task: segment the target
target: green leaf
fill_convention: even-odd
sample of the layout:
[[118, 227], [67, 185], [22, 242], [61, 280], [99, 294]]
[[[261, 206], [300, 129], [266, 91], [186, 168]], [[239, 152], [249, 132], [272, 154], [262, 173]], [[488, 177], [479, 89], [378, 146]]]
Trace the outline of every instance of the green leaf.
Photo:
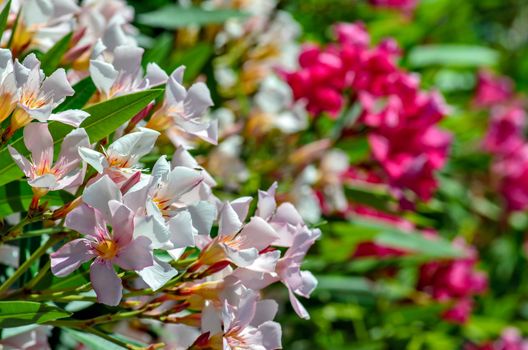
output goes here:
[[207, 10], [197, 7], [183, 7], [175, 5], [169, 5], [155, 11], [139, 15], [138, 22], [141, 24], [154, 27], [169, 29], [175, 29], [192, 25], [196, 25], [201, 26], [209, 24], [221, 24], [231, 18], [242, 18], [247, 17], [247, 14], [236, 10], [228, 9]]
[[[33, 192], [30, 186], [26, 182], [18, 181], [19, 180], [8, 183], [4, 186], [0, 186], [0, 217], [4, 217], [10, 214], [27, 210], [33, 197]], [[49, 205], [60, 206], [73, 200], [75, 198], [70, 193], [63, 191], [52, 191], [42, 198], [42, 202], [48, 202]]]
[[143, 64], [145, 68], [148, 63], [152, 62], [159, 64], [162, 68], [164, 67], [163, 63], [169, 56], [172, 50], [173, 42], [174, 40], [172, 35], [168, 33], [163, 33], [157, 37], [152, 47], [146, 51], [143, 57]]
[[354, 220], [354, 224], [365, 228], [369, 228], [377, 231], [375, 235], [374, 242], [384, 246], [401, 249], [435, 258], [455, 258], [463, 256], [463, 252], [453, 246], [452, 243], [439, 236], [432, 238], [426, 238], [421, 232], [403, 231], [394, 226], [389, 225], [374, 221], [360, 219], [362, 220]]
[[62, 58], [68, 49], [74, 32], [70, 32], [63, 37], [58, 41], [40, 58], [41, 66], [43, 70], [46, 75], [51, 75], [59, 66]]
[[493, 66], [497, 64], [500, 58], [498, 52], [487, 47], [463, 45], [429, 45], [414, 47], [409, 54], [408, 59], [409, 66], [417, 68], [435, 65], [450, 66], [474, 67], [485, 66]]
[[82, 123], [81, 127], [85, 129], [90, 138], [91, 142], [96, 142], [109, 135], [122, 125], [133, 117], [142, 110], [152, 101], [162, 94], [163, 89], [152, 89], [122, 96], [84, 108], [91, 116]]
[[463, 256], [463, 252], [455, 248], [450, 242], [439, 236], [432, 238], [426, 238], [421, 232], [413, 231], [403, 231], [394, 226], [376, 221], [365, 219], [355, 219], [351, 222], [347, 223], [336, 223], [329, 226], [331, 231], [340, 236], [335, 240], [331, 236], [321, 241], [321, 246], [326, 259], [329, 261], [342, 261], [348, 259], [353, 253], [359, 243], [372, 241], [383, 246], [400, 249], [429, 258], [455, 258]]
[[11, 0], [9, 0], [6, 4], [4, 8], [0, 14], [0, 38], [2, 35], [6, 27], [11, 5]]
[[197, 76], [202, 72], [205, 65], [214, 52], [212, 45], [208, 43], [199, 43], [191, 48], [185, 51], [179, 52], [172, 58], [170, 68], [167, 70], [172, 71], [183, 64], [186, 68], [184, 78], [185, 82], [190, 82], [194, 81]]
[[64, 102], [59, 105], [54, 111], [54, 113], [62, 112], [62, 111], [74, 109], [80, 109], [84, 107], [88, 102], [95, 92], [96, 88], [91, 78], [87, 77], [74, 85], [73, 88], [75, 92], [73, 96], [67, 97]]
[[[152, 89], [138, 92], [122, 96], [84, 108], [91, 116], [86, 119], [81, 125], [86, 131], [90, 138], [91, 142], [96, 142], [109, 135], [119, 127], [138, 113], [162, 93], [163, 89]], [[22, 177], [23, 173], [21, 171], [12, 159], [8, 151], [7, 147], [0, 150], [0, 167], [2, 171], [0, 174], [0, 186], [8, 183]], [[61, 144], [64, 138], [73, 128], [71, 126], [52, 121], [47, 124], [54, 140], [54, 144], [56, 148]], [[29, 157], [29, 152], [24, 146], [22, 133], [17, 133], [10, 145], [16, 149], [24, 156]]]
[[56, 307], [36, 302], [20, 301], [0, 301], [0, 328], [6, 328], [17, 327], [30, 324], [40, 324], [69, 316], [72, 314]]
[[317, 276], [318, 283], [316, 293], [323, 291], [355, 292], [372, 293], [374, 292], [374, 284], [367, 279], [363, 277], [357, 277], [334, 275], [336, 276], [328, 275], [324, 275], [322, 276]]
[[125, 348], [118, 345], [109, 341], [92, 334], [78, 331], [71, 329], [64, 329], [64, 332], [76, 340], [80, 343], [86, 346], [92, 350], [120, 350]]
[[395, 202], [392, 196], [388, 193], [386, 187], [375, 184], [367, 184], [357, 185], [347, 184], [345, 188], [345, 192], [348, 198], [350, 198], [353, 202], [361, 204], [365, 204], [369, 206], [385, 212], [391, 212], [390, 205]]

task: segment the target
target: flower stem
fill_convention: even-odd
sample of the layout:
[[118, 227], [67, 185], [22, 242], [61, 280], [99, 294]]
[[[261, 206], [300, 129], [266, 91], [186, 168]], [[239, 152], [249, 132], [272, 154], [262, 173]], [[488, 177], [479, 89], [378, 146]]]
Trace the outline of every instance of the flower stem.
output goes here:
[[27, 216], [15, 225], [4, 231], [0, 232], [0, 245], [7, 241], [19, 238], [23, 231], [23, 228], [27, 225], [35, 222], [40, 221], [45, 217], [44, 213], [42, 213], [32, 216]]
[[50, 269], [51, 265], [51, 262], [52, 261], [48, 260], [45, 265], [41, 268], [37, 275], [28, 282], [24, 287], [25, 290], [30, 290], [34, 288], [44, 277]]

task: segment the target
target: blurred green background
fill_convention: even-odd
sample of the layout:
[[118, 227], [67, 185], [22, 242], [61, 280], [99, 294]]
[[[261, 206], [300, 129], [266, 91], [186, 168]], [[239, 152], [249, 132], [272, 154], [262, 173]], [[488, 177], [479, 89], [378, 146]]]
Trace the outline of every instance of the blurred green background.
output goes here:
[[[413, 14], [374, 8], [365, 0], [279, 0], [278, 8], [290, 12], [303, 28], [301, 41], [327, 42], [331, 39], [330, 26], [337, 22], [364, 21], [375, 43], [386, 37], [394, 37], [404, 50], [401, 66], [421, 74], [424, 88], [441, 90], [453, 110], [450, 115], [442, 125], [456, 135], [450, 162], [442, 174], [439, 193], [431, 203], [421, 206], [407, 218], [420, 225], [434, 228], [447, 238], [461, 235], [480, 248], [481, 268], [489, 272], [490, 290], [476, 301], [472, 319], [463, 326], [449, 324], [440, 319], [439, 314], [446, 307], [421, 298], [414, 293], [419, 263], [432, 258], [426, 254], [390, 260], [351, 259], [351, 255], [365, 230], [360, 224], [335, 221], [321, 225], [325, 236], [312, 250], [305, 266], [320, 278], [320, 284], [310, 300], [303, 302], [311, 314], [311, 321], [300, 320], [291, 310], [284, 290], [273, 290], [285, 301], [278, 321], [283, 325], [284, 348], [293, 350], [324, 349], [340, 350], [409, 349], [462, 349], [467, 342], [480, 342], [497, 338], [505, 326], [514, 325], [528, 334], [528, 276], [523, 246], [528, 219], [524, 212], [502, 218], [498, 199], [474, 194], [486, 191], [486, 179], [490, 158], [476, 149], [487, 127], [488, 112], [469, 109], [474, 91], [477, 70], [486, 68], [512, 78], [520, 95], [528, 85], [528, 0], [422, 0]], [[208, 72], [217, 53], [207, 44], [207, 31], [199, 33], [202, 39], [198, 45], [182, 46], [167, 52], [162, 43], [173, 40], [174, 29], [154, 28], [137, 23], [144, 36], [156, 39], [146, 41], [148, 58], [171, 57], [159, 63], [169, 69], [184, 63], [195, 73], [185, 77], [192, 80], [200, 72]], [[129, 1], [136, 9], [137, 15], [154, 11], [172, 2], [163, 0]], [[226, 102], [218, 94], [215, 79], [207, 79], [217, 106]], [[383, 194], [369, 199], [383, 206], [388, 199]], [[246, 192], [252, 193], [261, 183], [250, 185]]]

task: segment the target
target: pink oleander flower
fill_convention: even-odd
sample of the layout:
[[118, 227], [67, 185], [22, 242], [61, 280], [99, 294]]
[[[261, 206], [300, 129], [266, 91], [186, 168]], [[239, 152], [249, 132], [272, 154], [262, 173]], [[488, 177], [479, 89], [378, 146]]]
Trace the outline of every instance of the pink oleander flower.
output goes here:
[[454, 240], [454, 245], [464, 251], [466, 257], [443, 262], [430, 262], [423, 265], [420, 270], [420, 276], [418, 284], [418, 289], [430, 294], [433, 298], [441, 302], [450, 301], [455, 301], [455, 305], [450, 309], [444, 312], [443, 316], [446, 320], [457, 323], [465, 323], [470, 315], [472, 307], [472, 295], [481, 294], [487, 289], [487, 277], [481, 272], [475, 271], [475, 266], [477, 262], [477, 252], [474, 248], [469, 246], [461, 239]]
[[155, 63], [149, 63], [146, 68], [146, 73], [144, 76], [141, 61], [143, 55], [144, 49], [134, 46], [119, 46], [114, 49], [112, 53], [112, 58], [105, 56], [106, 48], [101, 42], [95, 53], [95, 59], [90, 60], [90, 75], [101, 96], [101, 100], [105, 100], [117, 96], [148, 89], [165, 83], [168, 78], [166, 73]]
[[370, 133], [369, 139], [374, 157], [378, 160], [386, 172], [389, 184], [399, 198], [404, 198], [400, 190], [411, 189], [421, 200], [430, 200], [437, 186], [437, 182], [435, 178], [435, 172], [444, 166], [447, 159], [451, 136], [437, 128], [432, 127], [422, 132], [416, 132], [412, 130], [402, 130], [398, 133], [386, 134]]
[[118, 184], [123, 183], [139, 170], [138, 165], [139, 160], [151, 151], [154, 146], [159, 134], [158, 132], [150, 129], [140, 128], [139, 131], [127, 134], [116, 140], [106, 149], [101, 153], [94, 150], [88, 147], [83, 147], [79, 148], [80, 157], [100, 174], [107, 174], [112, 180]]
[[281, 341], [282, 334], [280, 325], [272, 320], [277, 312], [278, 306], [276, 302], [272, 300], [258, 300], [258, 294], [248, 289], [244, 289], [241, 296], [237, 297], [236, 303], [230, 304], [226, 299], [220, 312], [216, 310], [212, 303], [207, 303], [202, 312], [201, 321], [201, 326], [202, 336], [197, 339], [195, 344], [203, 346], [208, 345], [215, 349], [224, 349], [226, 350], [245, 349], [273, 350], [282, 348]]
[[528, 340], [523, 338], [521, 332], [516, 328], [512, 327], [508, 327], [503, 330], [501, 334], [501, 338], [494, 343], [493, 350], [528, 350]]
[[500, 192], [506, 201], [507, 210], [512, 211], [523, 210], [528, 207], [528, 144], [523, 143], [520, 147], [506, 155], [500, 155], [494, 162], [492, 169], [493, 173], [498, 177], [499, 181], [498, 187]]
[[[204, 175], [202, 171], [182, 166], [172, 168], [163, 156], [154, 165], [151, 175], [146, 175], [123, 195], [123, 202], [137, 214], [136, 227], [137, 231], [150, 239], [152, 248], [166, 250], [175, 260], [181, 255], [186, 247], [195, 246], [195, 235], [200, 234], [205, 235], [209, 234], [216, 215], [216, 209], [214, 205], [195, 196], [192, 192], [199, 192], [204, 181]], [[162, 280], [153, 281], [142, 274], [149, 273], [148, 269], [144, 272], [139, 273], [152, 288], [156, 289], [153, 284], [159, 285]]]
[[54, 151], [54, 142], [48, 128], [47, 123], [31, 123], [24, 128], [24, 141], [26, 148], [31, 152], [32, 156], [31, 161], [22, 156], [15, 148], [8, 146], [9, 151], [12, 157], [28, 179], [28, 183], [33, 187], [45, 192], [51, 190], [70, 189], [80, 185], [84, 178], [86, 167], [79, 156], [77, 151], [79, 147], [89, 147], [90, 145], [88, 136], [83, 128], [73, 130], [64, 138], [59, 155], [56, 161], [53, 161]]
[[273, 242], [273, 246], [289, 247], [281, 259], [277, 250], [264, 251], [249, 265], [240, 267], [233, 273], [246, 287], [257, 290], [264, 288], [273, 283], [280, 281], [288, 288], [290, 301], [296, 313], [304, 319], [309, 319], [309, 314], [297, 298], [296, 295], [308, 298], [317, 285], [317, 280], [310, 272], [301, 270], [301, 264], [309, 249], [321, 235], [321, 231], [317, 229], [309, 229], [304, 223], [303, 219], [291, 203], [284, 203], [277, 207], [275, 199], [276, 183], [266, 191], [259, 191], [259, 198], [256, 215], [265, 220], [276, 232], [277, 240]]
[[512, 105], [513, 106], [500, 107], [500, 106], [492, 110], [492, 115], [488, 131], [483, 142], [484, 149], [489, 152], [496, 155], [507, 155], [521, 148], [525, 142], [524, 134], [524, 130], [526, 123], [526, 113], [520, 106]]
[[[86, 189], [82, 199], [86, 202], [72, 211], [66, 216], [65, 226], [84, 235], [84, 238], [76, 239], [66, 244], [57, 251], [51, 254], [51, 271], [57, 276], [66, 276], [75, 270], [82, 264], [93, 259], [94, 260], [90, 267], [90, 278], [99, 302], [114, 306], [119, 304], [122, 296], [122, 284], [113, 266], [116, 265], [125, 270], [134, 270], [138, 271], [153, 265], [153, 255], [150, 247], [151, 241], [145, 236], [134, 236], [134, 213], [124, 205], [115, 199], [106, 202], [104, 198], [119, 197], [119, 188], [111, 188], [109, 178], [105, 176]], [[107, 228], [107, 224], [113, 227], [111, 231]], [[97, 207], [86, 204], [88, 202]]]
[[205, 115], [206, 110], [213, 105], [209, 90], [205, 84], [201, 82], [195, 83], [187, 91], [183, 85], [183, 78], [185, 67], [181, 66], [172, 73], [168, 80], [163, 103], [161, 107], [154, 112], [146, 127], [161, 131], [173, 125], [185, 133], [196, 136], [212, 144], [216, 144], [218, 137], [218, 126], [216, 120], [206, 120]]
[[270, 224], [258, 216], [252, 217], [249, 223], [243, 224], [248, 212], [252, 197], [243, 197], [233, 201], [224, 203], [219, 212], [219, 228], [218, 235], [207, 243], [203, 248], [198, 260], [199, 264], [209, 266], [219, 261], [226, 260], [240, 267], [250, 267], [256, 260], [259, 257], [259, 253], [267, 248], [273, 243], [279, 240], [279, 234], [272, 228]]
[[392, 187], [394, 195], [400, 199], [403, 206], [409, 206], [417, 199], [430, 200], [437, 186], [434, 174], [446, 163], [451, 138], [449, 134], [440, 130], [437, 125], [447, 112], [447, 108], [442, 98], [438, 93], [421, 91], [419, 77], [404, 71], [397, 66], [397, 58], [401, 56], [400, 49], [394, 40], [386, 40], [373, 47], [369, 46], [369, 36], [362, 23], [341, 23], [333, 27], [338, 41], [325, 47], [310, 45], [304, 47], [298, 59], [300, 67], [297, 71], [282, 73], [292, 89], [295, 100], [305, 101], [309, 112], [315, 116], [325, 112], [335, 117], [342, 111], [358, 104], [361, 108], [361, 115], [355, 125], [347, 125], [342, 136], [352, 135], [363, 126], [367, 126], [368, 139], [374, 157], [386, 173], [384, 181]]
[[475, 104], [480, 107], [489, 107], [506, 102], [513, 97], [514, 84], [508, 77], [498, 76], [487, 70], [480, 70], [477, 76], [477, 85], [474, 100]]
[[67, 110], [56, 114], [52, 113], [53, 109], [63, 102], [66, 97], [74, 95], [74, 91], [67, 79], [65, 71], [62, 67], [46, 78], [40, 67], [40, 62], [33, 53], [25, 57], [24, 61], [20, 64], [17, 59], [14, 64], [14, 70], [16, 79], [16, 83], [19, 90], [17, 108], [14, 112], [11, 120], [10, 131], [12, 132], [26, 125], [33, 119], [35, 119], [41, 122], [56, 121], [77, 127], [90, 115], [82, 110]]

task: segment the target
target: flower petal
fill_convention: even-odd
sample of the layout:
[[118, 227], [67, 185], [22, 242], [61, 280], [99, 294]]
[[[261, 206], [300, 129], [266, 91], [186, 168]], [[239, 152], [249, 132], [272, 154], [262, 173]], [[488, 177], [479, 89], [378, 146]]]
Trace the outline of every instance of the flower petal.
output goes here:
[[169, 264], [154, 257], [154, 263], [152, 266], [144, 268], [137, 273], [150, 288], [155, 291], [159, 289], [165, 285], [168, 281], [178, 274], [177, 270], [176, 270]]
[[192, 225], [192, 221], [191, 214], [186, 211], [182, 211], [169, 220], [168, 224], [170, 233], [170, 240], [173, 244], [175, 248], [181, 248], [195, 245], [194, 233], [194, 229]]
[[45, 123], [31, 123], [24, 128], [24, 143], [27, 149], [32, 153], [32, 157], [35, 165], [40, 165], [47, 161], [48, 166], [51, 167], [53, 160], [53, 139], [48, 129], [48, 125]]
[[253, 247], [260, 251], [264, 249], [270, 245], [275, 241], [279, 239], [278, 233], [274, 230], [272, 226], [263, 219], [259, 217], [252, 217], [250, 222], [246, 224], [240, 233], [240, 237], [241, 237], [244, 243], [244, 247]]
[[91, 251], [91, 246], [88, 240], [82, 238], [71, 241], [63, 246], [57, 251], [50, 255], [51, 261], [51, 270], [54, 275], [62, 277], [67, 275], [79, 268], [81, 264], [91, 259], [95, 256]]
[[219, 219], [219, 235], [227, 235], [235, 233], [239, 231], [243, 224], [240, 219], [238, 214], [233, 208], [229, 202], [225, 202], [220, 212]]
[[54, 103], [58, 103], [63, 100], [67, 96], [72, 96], [75, 92], [71, 86], [66, 76], [65, 68], [59, 68], [44, 80], [41, 87], [41, 91], [47, 96], [50, 96], [53, 100]]
[[111, 200], [108, 204], [111, 213], [110, 222], [112, 229], [114, 241], [120, 246], [124, 246], [130, 243], [133, 237], [134, 229], [134, 213], [122, 203], [115, 200]]
[[79, 147], [78, 152], [80, 156], [84, 161], [90, 165], [99, 173], [103, 173], [104, 168], [108, 167], [108, 163], [104, 155], [98, 152], [87, 147]]
[[91, 115], [84, 111], [75, 109], [73, 110], [69, 110], [53, 114], [48, 119], [60, 122], [64, 124], [70, 125], [75, 127], [79, 127], [82, 122]]
[[61, 148], [58, 159], [62, 159], [65, 165], [80, 158], [78, 151], [79, 147], [89, 147], [90, 145], [88, 136], [86, 132], [83, 128], [74, 129], [74, 130], [67, 134], [62, 143]]
[[96, 60], [91, 60], [89, 69], [91, 77], [94, 83], [98, 90], [108, 95], [118, 75], [118, 71], [114, 69], [112, 65], [108, 63]]
[[16, 163], [19, 167], [24, 173], [26, 177], [30, 177], [31, 175], [31, 171], [32, 167], [30, 162], [23, 156], [14, 148], [12, 146], [8, 145], [8, 149], [11, 156]]
[[114, 200], [121, 201], [122, 197], [120, 190], [115, 183], [111, 180], [109, 176], [104, 175], [97, 181], [90, 186], [86, 188], [84, 192], [82, 197], [84, 202], [89, 205], [97, 209], [102, 212], [106, 220], [109, 221], [112, 215], [108, 204], [110, 200]]
[[134, 270], [138, 271], [142, 269], [153, 265], [153, 257], [151, 247], [150, 249], [151, 241], [147, 237], [141, 236], [134, 239], [127, 245], [120, 249], [117, 256], [113, 260], [114, 263], [126, 270]]
[[117, 306], [122, 298], [122, 291], [123, 289], [121, 280], [118, 276], [110, 262], [100, 259], [96, 259], [92, 264], [90, 268], [90, 279], [92, 283], [92, 286], [97, 296], [97, 301], [104, 304], [112, 306]]

